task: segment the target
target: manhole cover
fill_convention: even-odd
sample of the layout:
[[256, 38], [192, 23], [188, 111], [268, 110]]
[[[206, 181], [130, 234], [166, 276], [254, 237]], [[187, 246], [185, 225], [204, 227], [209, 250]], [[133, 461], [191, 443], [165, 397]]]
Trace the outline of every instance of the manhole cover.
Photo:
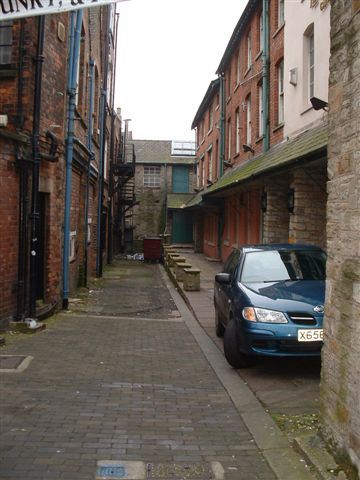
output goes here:
[[181, 463], [154, 463], [156, 464], [150, 463], [147, 466], [147, 478], [157, 480], [210, 480], [215, 478], [212, 470], [209, 464], [203, 463], [189, 463], [185, 464]]
[[26, 358], [26, 356], [16, 355], [0, 355], [0, 370], [3, 369], [10, 370], [17, 369], [20, 365]]

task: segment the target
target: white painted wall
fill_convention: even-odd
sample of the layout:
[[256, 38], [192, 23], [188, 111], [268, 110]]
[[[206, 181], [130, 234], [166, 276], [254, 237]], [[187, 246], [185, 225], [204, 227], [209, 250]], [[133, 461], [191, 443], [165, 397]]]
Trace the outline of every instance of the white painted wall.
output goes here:
[[[285, 0], [285, 27], [284, 50], [284, 116], [285, 120], [284, 131], [284, 136], [292, 136], [298, 132], [304, 130], [308, 125], [322, 121], [327, 114], [323, 110], [317, 111], [313, 109], [309, 100], [307, 74], [307, 48], [304, 33], [310, 24], [314, 24], [315, 72], [314, 96], [328, 102], [329, 57], [330, 53], [330, 4], [323, 0]], [[297, 69], [297, 85], [292, 85], [289, 81], [289, 73], [291, 69]]]

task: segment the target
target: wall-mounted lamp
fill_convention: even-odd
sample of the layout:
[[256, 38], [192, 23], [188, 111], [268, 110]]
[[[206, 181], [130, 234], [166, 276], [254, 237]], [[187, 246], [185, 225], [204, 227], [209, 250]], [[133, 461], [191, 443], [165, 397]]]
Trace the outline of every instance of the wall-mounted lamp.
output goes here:
[[229, 167], [232, 168], [233, 166], [231, 162], [229, 161], [224, 160], [223, 163], [225, 167]]
[[315, 111], [323, 109], [324, 111], [328, 111], [328, 102], [327, 102], [316, 97], [312, 97], [311, 96], [310, 101]]
[[261, 196], [261, 209], [264, 214], [267, 210], [267, 192], [264, 190], [263, 189]]
[[289, 213], [293, 213], [295, 204], [295, 192], [293, 188], [289, 188], [288, 190], [287, 199], [287, 205]]
[[243, 149], [244, 152], [248, 152], [255, 153], [255, 151], [252, 147], [252, 146], [248, 144], [244, 144], [242, 145]]

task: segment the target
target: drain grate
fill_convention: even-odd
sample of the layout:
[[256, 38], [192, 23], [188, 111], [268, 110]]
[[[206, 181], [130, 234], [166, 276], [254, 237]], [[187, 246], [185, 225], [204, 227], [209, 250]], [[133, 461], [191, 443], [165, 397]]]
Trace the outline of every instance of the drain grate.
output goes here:
[[20, 365], [26, 358], [26, 356], [16, 355], [0, 355], [0, 369], [4, 369], [9, 370], [17, 369]]
[[162, 480], [210, 480], [215, 478], [212, 470], [209, 464], [203, 463], [153, 463], [147, 463], [147, 479]]

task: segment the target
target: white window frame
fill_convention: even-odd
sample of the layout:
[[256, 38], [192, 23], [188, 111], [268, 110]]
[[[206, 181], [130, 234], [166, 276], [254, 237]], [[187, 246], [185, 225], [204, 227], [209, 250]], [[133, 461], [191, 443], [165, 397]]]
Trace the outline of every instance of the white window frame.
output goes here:
[[239, 49], [237, 57], [237, 68], [236, 73], [237, 71], [236, 78], [237, 85], [239, 85], [241, 80], [241, 58], [240, 49]]
[[251, 31], [249, 31], [247, 37], [247, 68], [250, 69], [252, 64], [252, 53], [251, 36]]
[[211, 183], [213, 180], [213, 160], [212, 149], [211, 147], [208, 151], [208, 179]]
[[240, 111], [238, 107], [235, 114], [236, 116], [235, 128], [236, 128], [236, 153], [237, 155], [240, 151]]
[[71, 262], [75, 260], [76, 256], [76, 240], [77, 232], [75, 231], [71, 231], [69, 237], [69, 262]]
[[152, 165], [153, 166], [144, 166], [144, 171], [143, 186], [147, 188], [159, 188], [160, 186], [160, 179], [161, 167]]
[[264, 116], [263, 107], [263, 88], [261, 83], [258, 88], [259, 100], [258, 104], [258, 108], [259, 118], [258, 116], [259, 123], [259, 127], [258, 131], [259, 137], [260, 139], [263, 135], [263, 120]]
[[280, 27], [284, 24], [285, 20], [285, 11], [284, 13], [285, 4], [284, 0], [278, 0], [278, 27]]
[[201, 163], [202, 161], [201, 168], [201, 186], [204, 186], [205, 184], [205, 156], [202, 156]]
[[209, 111], [209, 132], [211, 132], [213, 128], [213, 104], [211, 104]]
[[278, 66], [277, 70], [278, 76], [278, 123], [280, 126], [280, 124], [284, 123], [284, 60], [281, 60], [281, 61]]
[[231, 117], [228, 121], [228, 144], [227, 149], [228, 157], [228, 161], [231, 162], [231, 156], [232, 150], [231, 146], [232, 138], [231, 132], [232, 126]]
[[308, 76], [309, 84], [308, 82], [309, 95], [309, 99], [314, 96], [315, 76], [315, 57], [314, 34], [314, 30], [311, 30], [313, 31], [309, 33], [308, 38]]
[[264, 24], [263, 19], [264, 21], [263, 11], [262, 11], [259, 17], [259, 52], [262, 52], [263, 50], [263, 38]]
[[246, 143], [249, 145], [251, 145], [252, 130], [251, 123], [251, 95], [249, 95], [246, 100]]

